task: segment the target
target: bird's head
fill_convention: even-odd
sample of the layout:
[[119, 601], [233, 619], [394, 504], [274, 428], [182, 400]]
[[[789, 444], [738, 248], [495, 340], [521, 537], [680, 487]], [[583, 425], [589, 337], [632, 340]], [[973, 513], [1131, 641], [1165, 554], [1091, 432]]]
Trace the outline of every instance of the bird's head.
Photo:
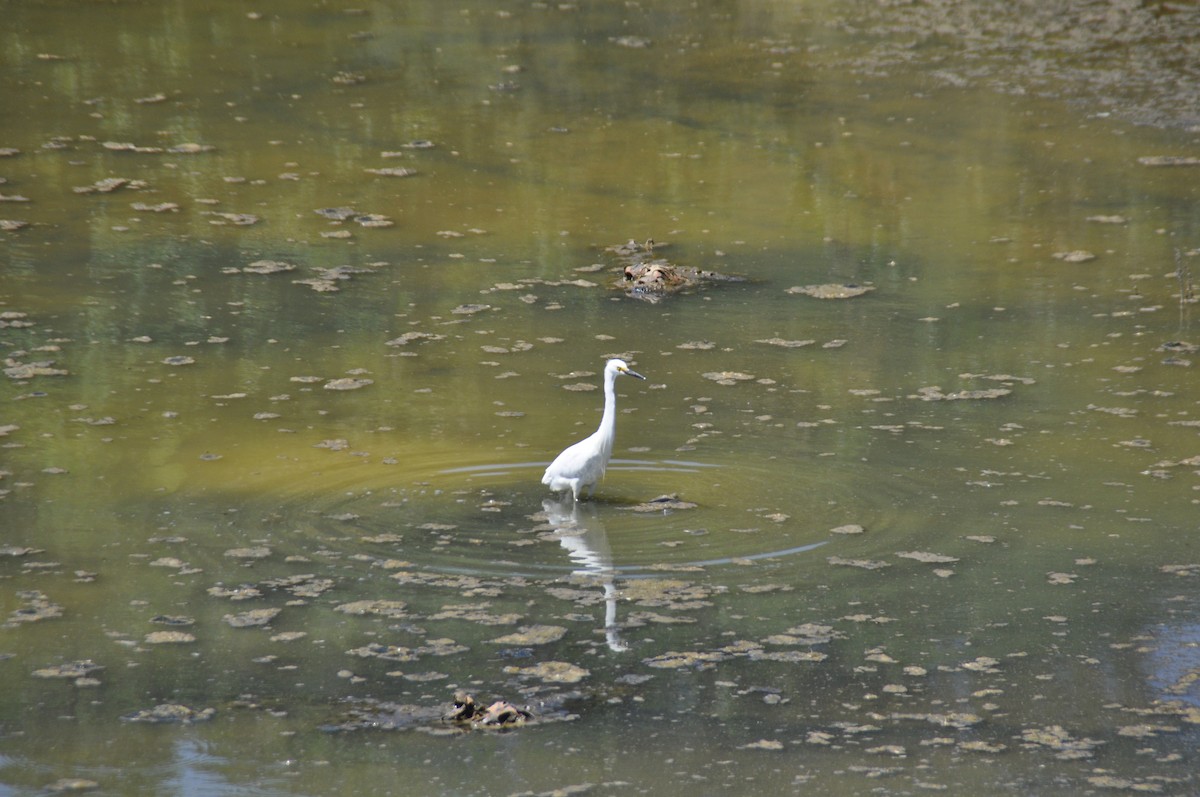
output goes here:
[[632, 376], [645, 381], [646, 377], [632, 370], [624, 360], [614, 358], [608, 361], [606, 365], [606, 370], [610, 371], [617, 375], [625, 375]]

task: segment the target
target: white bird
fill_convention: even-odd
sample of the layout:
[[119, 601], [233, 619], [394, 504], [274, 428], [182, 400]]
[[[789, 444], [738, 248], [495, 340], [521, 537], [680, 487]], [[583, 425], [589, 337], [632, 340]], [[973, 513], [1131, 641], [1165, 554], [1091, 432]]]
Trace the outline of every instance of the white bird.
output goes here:
[[624, 374], [644, 380], [644, 376], [634, 371], [621, 359], [611, 359], [606, 364], [604, 374], [604, 385], [605, 397], [603, 414], [598, 429], [590, 436], [570, 446], [560, 453], [545, 471], [541, 482], [555, 492], [560, 492], [570, 489], [575, 500], [579, 499], [580, 492], [586, 487], [593, 496], [596, 483], [602, 479], [611, 456], [615, 432], [615, 402], [614, 383], [617, 376]]

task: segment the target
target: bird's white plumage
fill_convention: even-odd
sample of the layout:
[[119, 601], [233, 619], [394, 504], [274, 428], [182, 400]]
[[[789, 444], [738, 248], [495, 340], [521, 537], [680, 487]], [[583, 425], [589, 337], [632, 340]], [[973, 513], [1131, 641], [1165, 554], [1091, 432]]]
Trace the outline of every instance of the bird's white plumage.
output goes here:
[[614, 382], [618, 375], [627, 375], [642, 379], [646, 377], [631, 370], [623, 360], [611, 359], [606, 364], [604, 375], [604, 411], [599, 427], [592, 435], [570, 446], [560, 453], [545, 471], [541, 482], [555, 492], [570, 490], [577, 501], [582, 490], [586, 489], [593, 493], [596, 484], [603, 476], [611, 456], [615, 431], [615, 401]]

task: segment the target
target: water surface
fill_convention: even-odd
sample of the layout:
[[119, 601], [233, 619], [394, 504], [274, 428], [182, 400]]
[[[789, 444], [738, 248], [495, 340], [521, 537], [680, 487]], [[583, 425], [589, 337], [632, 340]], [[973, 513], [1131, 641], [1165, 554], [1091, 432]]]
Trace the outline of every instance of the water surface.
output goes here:
[[[0, 135], [0, 217], [27, 225], [0, 233], [0, 335], [7, 356], [2, 429], [0, 779], [5, 794], [93, 784], [98, 794], [298, 794], [758, 793], [772, 791], [1010, 793], [1195, 792], [1197, 730], [1197, 417], [1192, 280], [1198, 238], [1195, 106], [1186, 96], [1193, 11], [1057, 3], [1079, 25], [1060, 27], [1007, 10], [868, 4], [338, 5], [8, 3], [4, 44]], [[615, 460], [592, 502], [556, 504], [538, 482], [545, 464], [599, 421], [603, 361], [621, 355], [649, 380], [619, 382]], [[625, 295], [613, 246], [633, 239], [676, 265], [741, 276], [652, 302]], [[531, 708], [531, 722], [503, 732], [439, 720], [458, 690]], [[788, 289], [828, 284], [872, 287], [854, 299], [819, 299]], [[163, 704], [197, 712], [168, 725], [134, 721]]]

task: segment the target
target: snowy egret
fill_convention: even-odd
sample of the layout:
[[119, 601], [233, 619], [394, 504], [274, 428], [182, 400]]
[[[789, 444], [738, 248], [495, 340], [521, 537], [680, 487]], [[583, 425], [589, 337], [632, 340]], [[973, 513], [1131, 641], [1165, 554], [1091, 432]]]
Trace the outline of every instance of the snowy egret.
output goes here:
[[570, 446], [560, 453], [545, 471], [541, 482], [556, 493], [571, 489], [574, 500], [578, 500], [582, 489], [587, 488], [590, 494], [594, 494], [595, 485], [603, 476], [611, 456], [615, 432], [615, 405], [614, 382], [618, 375], [628, 375], [644, 380], [644, 376], [634, 371], [621, 359], [610, 359], [606, 364], [604, 374], [604, 386], [605, 396], [603, 414], [598, 429], [590, 436]]

